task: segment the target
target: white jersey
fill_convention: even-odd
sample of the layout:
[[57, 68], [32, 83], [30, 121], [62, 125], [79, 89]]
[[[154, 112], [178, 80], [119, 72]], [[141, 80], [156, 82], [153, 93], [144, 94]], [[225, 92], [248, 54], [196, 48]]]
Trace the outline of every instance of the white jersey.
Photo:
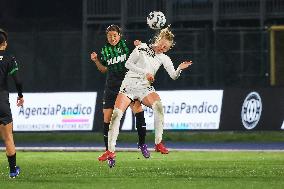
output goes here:
[[155, 91], [154, 87], [150, 85], [152, 84], [146, 79], [146, 74], [149, 73], [154, 76], [162, 64], [165, 69], [170, 76], [174, 80], [180, 76], [181, 70], [178, 68], [176, 71], [170, 58], [166, 55], [162, 53], [157, 54], [150, 48], [144, 43], [136, 47], [130, 55], [126, 62], [125, 67], [130, 70], [126, 74], [120, 89], [120, 93], [122, 93], [129, 97], [131, 100], [137, 99], [141, 101], [149, 94]]
[[156, 73], [162, 64], [164, 68], [165, 68], [167, 72], [172, 79], [177, 79], [180, 75], [181, 70], [178, 68], [176, 71], [170, 58], [166, 55], [162, 53], [158, 54], [155, 54], [154, 50], [148, 47], [146, 43], [142, 43], [142, 44], [136, 47], [130, 55], [125, 65], [128, 70], [129, 68], [129, 70], [126, 74], [125, 78], [132, 77], [134, 76], [146, 79], [146, 73], [150, 73], [155, 76]]

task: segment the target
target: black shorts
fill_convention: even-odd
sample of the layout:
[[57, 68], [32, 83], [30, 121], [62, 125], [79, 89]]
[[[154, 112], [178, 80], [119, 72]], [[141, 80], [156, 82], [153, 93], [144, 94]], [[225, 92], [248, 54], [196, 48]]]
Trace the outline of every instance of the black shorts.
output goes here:
[[9, 93], [7, 92], [0, 92], [0, 124], [6, 125], [12, 122], [13, 121], [12, 119], [12, 115], [10, 107], [9, 98]]
[[110, 73], [112, 74], [108, 74], [105, 86], [103, 98], [103, 108], [106, 109], [112, 108], [113, 109], [115, 102], [117, 96], [119, 92], [121, 84], [124, 78], [125, 74], [126, 73], [118, 74]]

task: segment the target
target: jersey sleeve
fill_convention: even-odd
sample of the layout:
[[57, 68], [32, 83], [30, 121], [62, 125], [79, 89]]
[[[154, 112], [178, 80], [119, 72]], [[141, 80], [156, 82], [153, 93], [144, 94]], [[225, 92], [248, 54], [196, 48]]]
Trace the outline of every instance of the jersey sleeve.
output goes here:
[[18, 96], [22, 98], [23, 97], [22, 90], [22, 83], [20, 77], [19, 79], [18, 69], [19, 71], [18, 64], [15, 57], [11, 56], [11, 57], [8, 63], [8, 74], [11, 75], [14, 81], [18, 94]]
[[101, 50], [101, 54], [100, 61], [103, 66], [107, 67], [107, 54], [108, 52], [106, 47], [103, 47]]
[[181, 70], [178, 66], [177, 70], [176, 71], [173, 65], [173, 63], [170, 58], [166, 55], [162, 57], [164, 58], [161, 60], [164, 67], [167, 72], [172, 79], [175, 80], [180, 76]]
[[18, 94], [18, 97], [22, 98], [23, 96], [22, 92], [23, 93], [21, 78], [20, 80], [19, 75], [18, 73], [14, 73], [16, 74], [12, 75]]
[[137, 66], [137, 64], [139, 60], [139, 49], [138, 51], [139, 46], [135, 48], [130, 55], [127, 61], [126, 62], [125, 67], [131, 71], [136, 72], [134, 73], [142, 74], [146, 75], [147, 74], [145, 70], [146, 69], [143, 69]]
[[18, 64], [15, 57], [13, 56], [11, 56], [8, 62], [8, 75], [13, 75], [17, 72], [19, 68], [18, 69]]

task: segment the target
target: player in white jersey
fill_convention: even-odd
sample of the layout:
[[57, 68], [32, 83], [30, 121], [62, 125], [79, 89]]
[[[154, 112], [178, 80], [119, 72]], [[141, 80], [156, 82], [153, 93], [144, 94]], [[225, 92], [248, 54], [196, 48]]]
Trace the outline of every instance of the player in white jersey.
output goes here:
[[162, 142], [163, 128], [164, 117], [163, 108], [160, 97], [155, 91], [154, 87], [151, 85], [154, 81], [154, 76], [162, 64], [171, 78], [175, 80], [179, 77], [182, 70], [188, 68], [192, 63], [192, 61], [185, 61], [180, 64], [176, 70], [175, 70], [171, 59], [166, 55], [164, 53], [170, 50], [174, 43], [173, 39], [174, 37], [173, 33], [167, 28], [161, 30], [159, 34], [155, 38], [154, 43], [148, 46], [147, 44], [143, 43], [135, 48], [128, 58], [125, 67], [130, 70], [126, 74], [121, 86], [120, 91], [116, 99], [115, 105], [110, 124], [109, 129], [108, 151], [100, 156], [101, 161], [109, 160], [115, 158], [115, 148], [116, 142], [119, 132], [119, 125], [123, 114], [129, 105], [134, 99], [138, 99], [145, 105], [153, 109], [154, 115], [155, 141], [155, 150], [164, 154], [168, 154], [169, 152]]

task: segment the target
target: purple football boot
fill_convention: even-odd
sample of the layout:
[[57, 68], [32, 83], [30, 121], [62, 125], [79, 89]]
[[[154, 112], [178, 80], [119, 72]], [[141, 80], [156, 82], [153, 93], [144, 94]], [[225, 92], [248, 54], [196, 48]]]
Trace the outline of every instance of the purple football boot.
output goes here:
[[147, 145], [145, 144], [141, 145], [138, 145], [138, 147], [141, 151], [142, 155], [146, 158], [149, 158], [150, 157], [150, 153], [147, 148]]
[[12, 172], [9, 174], [10, 178], [16, 178], [20, 173], [20, 167], [16, 166], [15, 168], [15, 172]]
[[115, 165], [115, 159], [111, 158], [108, 159], [108, 164], [110, 168], [113, 168]]

